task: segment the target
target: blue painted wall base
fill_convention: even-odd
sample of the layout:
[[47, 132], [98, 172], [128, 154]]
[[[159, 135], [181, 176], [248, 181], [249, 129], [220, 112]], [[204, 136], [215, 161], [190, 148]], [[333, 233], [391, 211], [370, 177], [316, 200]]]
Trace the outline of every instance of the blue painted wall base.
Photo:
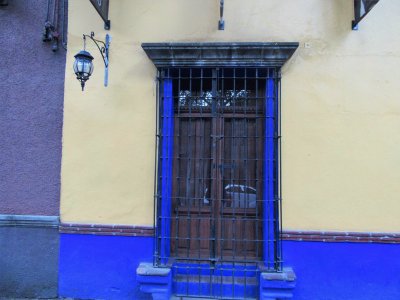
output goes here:
[[333, 242], [309, 242], [283, 241], [284, 265], [291, 266], [296, 274], [296, 288], [293, 295], [294, 300], [341, 300], [345, 299], [358, 300], [400, 300], [400, 244], [355, 243]]
[[[296, 275], [296, 286], [293, 292], [293, 300], [341, 300], [345, 299], [358, 300], [374, 300], [378, 299], [393, 300], [400, 300], [400, 244], [305, 242], [283, 241], [284, 265], [292, 267]], [[153, 296], [142, 291], [135, 275], [140, 262], [153, 262], [153, 237], [104, 236], [73, 234], [60, 234], [59, 282], [59, 296], [84, 299], [92, 299], [123, 300], [127, 299], [144, 300], [151, 300]], [[268, 294], [264, 296], [262, 293], [271, 288], [282, 288], [282, 282], [266, 281], [258, 275], [261, 288], [255, 292], [261, 293], [262, 299], [272, 299]], [[154, 293], [159, 300], [163, 295]], [[174, 278], [167, 279], [173, 284]], [[251, 272], [247, 272], [246, 276], [250, 276]], [[238, 270], [237, 276], [242, 276]]]
[[140, 290], [146, 293], [151, 294], [154, 300], [167, 300], [171, 298], [172, 292], [172, 272], [170, 268], [163, 268], [153, 267], [152, 263], [141, 263], [136, 271], [136, 277], [137, 281], [140, 286]]
[[282, 273], [270, 272], [264, 272], [260, 274], [260, 295], [259, 299], [262, 300], [293, 299], [293, 291], [295, 287], [296, 281], [296, 276], [291, 268], [285, 268]]
[[151, 262], [153, 258], [153, 237], [112, 236], [107, 236], [76, 234], [60, 234], [59, 282], [59, 296], [82, 299], [97, 299], [118, 300], [131, 299], [150, 300], [151, 296], [140, 291], [135, 274], [140, 262], [144, 261]]

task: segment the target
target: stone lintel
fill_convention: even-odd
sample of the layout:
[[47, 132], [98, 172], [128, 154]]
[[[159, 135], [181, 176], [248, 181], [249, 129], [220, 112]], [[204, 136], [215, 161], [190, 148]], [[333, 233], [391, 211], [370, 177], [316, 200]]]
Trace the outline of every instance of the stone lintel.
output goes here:
[[142, 47], [148, 56], [153, 62], [157, 68], [180, 67], [282, 67], [285, 63], [293, 54], [300, 44], [296, 42], [290, 43], [285, 42], [279, 43], [250, 42], [252, 43], [143, 43]]

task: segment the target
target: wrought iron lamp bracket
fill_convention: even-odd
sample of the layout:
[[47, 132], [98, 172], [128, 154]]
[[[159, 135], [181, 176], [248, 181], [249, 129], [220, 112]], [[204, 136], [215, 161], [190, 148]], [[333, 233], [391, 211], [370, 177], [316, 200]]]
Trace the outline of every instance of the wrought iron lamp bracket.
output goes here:
[[86, 50], [86, 38], [88, 38], [94, 42], [100, 53], [102, 57], [105, 67], [104, 86], [108, 86], [108, 75], [109, 55], [109, 50], [111, 38], [109, 34], [106, 34], [105, 42], [94, 38], [95, 34], [92, 31], [90, 35], [84, 34], [83, 33], [84, 46], [84, 50]]

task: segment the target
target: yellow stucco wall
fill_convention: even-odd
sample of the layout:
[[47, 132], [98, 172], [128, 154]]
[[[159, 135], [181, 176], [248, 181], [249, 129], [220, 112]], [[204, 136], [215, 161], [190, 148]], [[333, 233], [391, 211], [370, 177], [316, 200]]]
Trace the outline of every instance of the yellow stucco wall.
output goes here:
[[152, 225], [153, 219], [154, 148], [155, 134], [155, 68], [140, 46], [142, 42], [225, 42], [229, 41], [276, 42], [300, 42], [300, 47], [283, 70], [283, 204], [284, 229], [365, 231], [400, 231], [400, 98], [399, 94], [400, 70], [400, 0], [382, 0], [360, 25], [360, 31], [350, 31], [353, 9], [351, 0], [272, 0], [226, 0], [225, 11], [226, 29], [218, 32], [219, 0], [110, 0], [111, 37], [109, 87], [103, 88], [103, 63], [93, 44], [88, 43], [88, 49], [95, 57], [95, 70], [83, 93], [72, 71], [73, 57], [82, 47], [81, 34], [95, 31], [97, 37], [103, 39], [105, 35], [102, 21], [88, 1], [70, 0], [68, 46], [65, 92], [61, 201], [61, 218], [63, 222], [114, 224]]

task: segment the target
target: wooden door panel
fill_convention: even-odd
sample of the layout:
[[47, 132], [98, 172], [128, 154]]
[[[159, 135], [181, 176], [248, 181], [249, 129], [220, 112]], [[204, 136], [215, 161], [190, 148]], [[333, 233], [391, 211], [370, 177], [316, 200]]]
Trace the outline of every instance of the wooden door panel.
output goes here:
[[209, 214], [204, 215], [196, 216], [180, 216], [176, 222], [174, 227], [177, 231], [175, 236], [172, 240], [172, 252], [178, 256], [185, 257], [192, 257], [209, 258], [210, 252], [209, 248], [210, 228]]
[[174, 256], [188, 257], [189, 256], [197, 256], [209, 258], [211, 233], [210, 224], [210, 217], [212, 213], [212, 198], [211, 167], [212, 163], [211, 146], [211, 118], [200, 118], [180, 117], [175, 119], [174, 135], [175, 137], [173, 166], [174, 170], [172, 212], [171, 241], [171, 251]]
[[262, 225], [260, 221], [262, 209], [262, 187], [261, 180], [263, 164], [263, 136], [262, 138], [263, 127], [262, 123], [256, 118], [225, 118], [224, 123], [223, 156], [224, 166], [221, 170], [222, 175], [223, 187], [222, 207], [220, 211], [220, 216], [228, 226], [222, 226], [222, 241], [220, 249], [222, 257], [232, 257], [260, 258], [261, 254], [261, 243], [255, 242], [262, 237]]
[[238, 218], [234, 220], [230, 219], [220, 222], [224, 224], [221, 229], [222, 230], [221, 239], [221, 249], [220, 254], [222, 258], [229, 259], [242, 259], [247, 258], [252, 259], [256, 258], [260, 255], [259, 251], [261, 250], [260, 245], [256, 240], [257, 220], [249, 220], [241, 218]]
[[188, 207], [201, 207], [210, 205], [208, 198], [210, 194], [211, 184], [210, 172], [211, 168], [211, 119], [203, 118], [176, 118], [175, 123], [175, 143], [174, 168], [173, 197], [178, 202], [173, 205]]
[[175, 118], [174, 168], [171, 239], [171, 251], [173, 256], [184, 258], [199, 258], [208, 259], [213, 256], [217, 259], [256, 259], [261, 258], [262, 243], [257, 241], [262, 239], [262, 201], [263, 147], [263, 119], [257, 117], [251, 118], [238, 118], [218, 116], [201, 117], [201, 115], [194, 117], [188, 117], [182, 116]]

